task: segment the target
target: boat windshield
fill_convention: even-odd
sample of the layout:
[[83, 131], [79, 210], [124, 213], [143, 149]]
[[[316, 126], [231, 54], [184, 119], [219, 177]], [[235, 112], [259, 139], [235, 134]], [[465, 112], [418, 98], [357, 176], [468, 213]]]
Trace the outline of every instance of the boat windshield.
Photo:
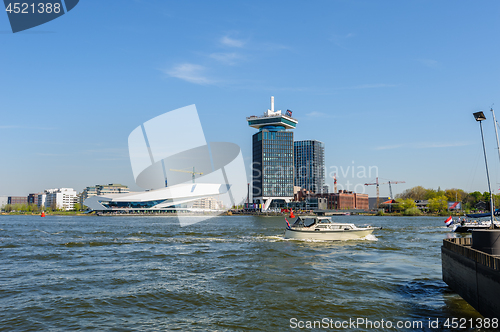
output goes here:
[[293, 225], [291, 226], [303, 226], [303, 220], [299, 217], [297, 217], [297, 218]]
[[304, 225], [305, 227], [309, 227], [315, 224], [316, 223], [316, 219], [314, 218], [305, 218], [304, 221]]
[[316, 223], [316, 219], [314, 218], [307, 218], [301, 219], [299, 216], [294, 223], [293, 226], [298, 227], [309, 227], [315, 224]]

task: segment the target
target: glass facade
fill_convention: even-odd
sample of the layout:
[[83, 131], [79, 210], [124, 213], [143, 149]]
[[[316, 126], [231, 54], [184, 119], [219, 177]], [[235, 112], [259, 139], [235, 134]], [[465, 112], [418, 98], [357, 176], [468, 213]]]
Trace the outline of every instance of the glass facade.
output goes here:
[[325, 172], [324, 149], [324, 143], [316, 140], [308, 140], [304, 141], [298, 141], [294, 142], [294, 154], [295, 178], [294, 183], [295, 185], [315, 193], [322, 193], [325, 183]]
[[253, 197], [293, 197], [294, 173], [293, 164], [293, 132], [284, 130], [284, 127], [274, 126], [262, 127], [259, 132], [253, 135]]

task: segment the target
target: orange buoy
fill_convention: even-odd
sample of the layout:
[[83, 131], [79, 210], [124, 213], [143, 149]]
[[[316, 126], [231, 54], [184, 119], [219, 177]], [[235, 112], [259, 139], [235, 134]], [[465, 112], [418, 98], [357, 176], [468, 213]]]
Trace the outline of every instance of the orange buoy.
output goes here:
[[41, 217], [45, 217], [45, 214], [43, 210], [41, 216]]
[[294, 213], [293, 215], [293, 211], [294, 210], [290, 209], [290, 218], [295, 218]]

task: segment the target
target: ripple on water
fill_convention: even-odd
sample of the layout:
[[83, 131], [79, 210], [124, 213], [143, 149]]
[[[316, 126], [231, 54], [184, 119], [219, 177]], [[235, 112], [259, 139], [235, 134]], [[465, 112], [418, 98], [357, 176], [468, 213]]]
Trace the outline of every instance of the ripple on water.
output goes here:
[[15, 330], [162, 330], [201, 331], [224, 330], [279, 331], [288, 329], [290, 317], [311, 321], [325, 317], [340, 320], [356, 317], [365, 317], [372, 320], [395, 318], [424, 320], [428, 317], [476, 317], [477, 313], [441, 282], [440, 259], [440, 246], [448, 231], [442, 227], [442, 218], [394, 218], [353, 216], [336, 218], [358, 224], [370, 224], [384, 227], [365, 239], [353, 241], [298, 241], [283, 238], [284, 218], [220, 217], [186, 227], [179, 227], [173, 218], [125, 217], [70, 217], [42, 220], [29, 217], [3, 216], [0, 220], [0, 269], [1, 273], [0, 292], [0, 327]]

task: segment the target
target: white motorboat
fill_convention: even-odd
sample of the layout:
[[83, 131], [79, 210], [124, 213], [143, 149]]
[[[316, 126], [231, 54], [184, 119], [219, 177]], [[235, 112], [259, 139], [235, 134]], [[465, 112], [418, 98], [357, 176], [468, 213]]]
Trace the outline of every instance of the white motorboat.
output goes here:
[[369, 226], [360, 228], [351, 223], [338, 223], [334, 222], [328, 217], [309, 217], [305, 218], [297, 217], [292, 226], [287, 227], [284, 234], [284, 238], [289, 239], [301, 239], [319, 240], [334, 241], [360, 239], [365, 237], [381, 227], [375, 227]]

